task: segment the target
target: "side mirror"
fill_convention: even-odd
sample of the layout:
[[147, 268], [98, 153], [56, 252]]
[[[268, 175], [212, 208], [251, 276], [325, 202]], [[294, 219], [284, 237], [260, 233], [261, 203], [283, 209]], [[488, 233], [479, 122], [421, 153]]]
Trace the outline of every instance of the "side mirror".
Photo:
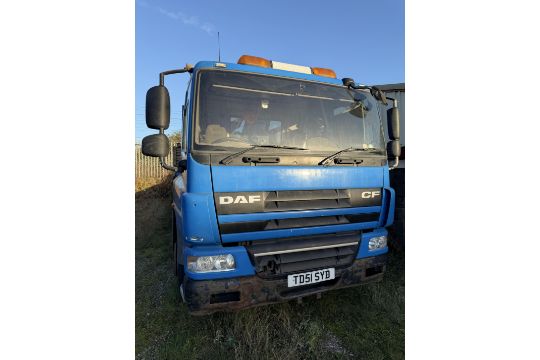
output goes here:
[[155, 134], [144, 137], [142, 140], [142, 153], [147, 156], [154, 157], [158, 157], [162, 158], [168, 156], [169, 152], [169, 140], [167, 136], [163, 134]]
[[387, 117], [389, 120], [388, 128], [389, 130], [389, 136], [391, 140], [399, 140], [400, 138], [400, 128], [399, 111], [398, 107], [395, 106], [393, 107], [387, 111]]
[[401, 145], [399, 141], [400, 140], [393, 140], [388, 143], [387, 151], [395, 158], [399, 158], [401, 154]]
[[391, 169], [397, 167], [398, 159], [401, 154], [400, 135], [399, 112], [397, 105], [397, 101], [394, 99], [394, 106], [388, 110], [387, 115], [388, 122], [389, 136], [392, 141], [388, 143], [388, 152], [396, 159], [396, 163]]
[[168, 90], [165, 86], [159, 85], [151, 88], [147, 91], [146, 98], [146, 123], [149, 128], [154, 129], [168, 129], [170, 122], [170, 98]]

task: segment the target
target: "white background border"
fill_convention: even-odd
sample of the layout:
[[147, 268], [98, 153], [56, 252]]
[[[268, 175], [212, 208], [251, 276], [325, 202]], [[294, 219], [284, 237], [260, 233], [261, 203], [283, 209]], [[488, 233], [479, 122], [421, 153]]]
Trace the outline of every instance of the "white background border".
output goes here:
[[[1, 179], [0, 273], [2, 285], [0, 311], [0, 358], [133, 358], [134, 354], [134, 101], [134, 2], [128, 1], [27, 1], [4, 4], [0, 8], [2, 131], [0, 146], [5, 174]], [[538, 10], [535, 2], [460, 1], [434, 2], [406, 0], [407, 159], [406, 352], [409, 359], [516, 358], [537, 358], [539, 313], [538, 278], [538, 190], [538, 117], [536, 89], [539, 83]]]
[[133, 154], [135, 109], [134, 98], [135, 3], [131, 1], [53, 1], [3, 2], [0, 9], [0, 55], [2, 159], [1, 193], [0, 260], [1, 291], [0, 318], [0, 358], [117, 359], [134, 358], [134, 159]]

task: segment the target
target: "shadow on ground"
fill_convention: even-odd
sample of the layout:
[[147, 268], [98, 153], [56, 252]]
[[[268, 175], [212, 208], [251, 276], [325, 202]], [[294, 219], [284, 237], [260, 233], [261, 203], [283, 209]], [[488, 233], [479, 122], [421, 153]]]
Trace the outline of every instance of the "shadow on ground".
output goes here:
[[302, 359], [322, 358], [335, 359], [404, 359], [404, 252], [398, 249], [390, 252], [387, 274], [382, 282], [361, 287], [331, 291], [322, 295], [322, 299], [306, 298], [302, 304], [292, 302], [255, 308], [235, 313], [219, 313], [204, 317], [191, 317], [181, 302], [173, 271], [172, 242], [170, 233], [171, 223], [170, 179], [139, 190], [135, 195], [136, 224], [136, 359]]

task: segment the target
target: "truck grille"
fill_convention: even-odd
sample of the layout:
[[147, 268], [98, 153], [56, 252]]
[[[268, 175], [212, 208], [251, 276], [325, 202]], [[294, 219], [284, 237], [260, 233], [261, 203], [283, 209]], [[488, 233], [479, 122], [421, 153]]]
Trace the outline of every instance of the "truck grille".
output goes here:
[[281, 211], [302, 210], [328, 208], [338, 208], [351, 207], [351, 196], [349, 190], [317, 190], [315, 191], [274, 191], [266, 193], [266, 196], [264, 204], [264, 211]]
[[358, 231], [376, 227], [381, 218], [382, 198], [382, 188], [359, 188], [357, 189], [335, 189], [253, 192], [215, 193], [214, 197], [218, 216], [218, 225], [222, 243], [228, 243], [254, 240], [259, 241], [281, 238]]
[[323, 268], [332, 267], [336, 268], [349, 266], [353, 262], [358, 250], [359, 242], [361, 237], [360, 232], [350, 232], [306, 237], [298, 237], [263, 241], [246, 246], [247, 251], [256, 270], [257, 275], [263, 278], [283, 278], [292, 273], [307, 271]]
[[296, 211], [307, 210], [330, 209], [371, 206], [380, 206], [382, 197], [382, 189], [378, 188], [365, 188], [361, 189], [335, 189], [280, 191], [254, 192], [231, 192], [214, 193], [217, 214], [220, 215], [262, 212]]

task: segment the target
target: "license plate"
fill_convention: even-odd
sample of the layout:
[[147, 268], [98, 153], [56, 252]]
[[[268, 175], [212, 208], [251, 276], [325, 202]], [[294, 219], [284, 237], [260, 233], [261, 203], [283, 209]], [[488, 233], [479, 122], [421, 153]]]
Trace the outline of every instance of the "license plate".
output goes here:
[[288, 275], [288, 287], [292, 287], [311, 284], [320, 282], [335, 279], [335, 268], [329, 268], [325, 269], [303, 273]]

